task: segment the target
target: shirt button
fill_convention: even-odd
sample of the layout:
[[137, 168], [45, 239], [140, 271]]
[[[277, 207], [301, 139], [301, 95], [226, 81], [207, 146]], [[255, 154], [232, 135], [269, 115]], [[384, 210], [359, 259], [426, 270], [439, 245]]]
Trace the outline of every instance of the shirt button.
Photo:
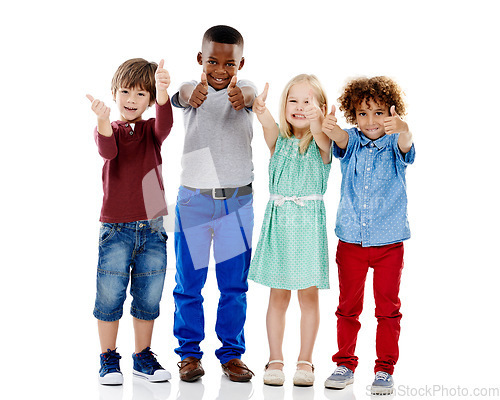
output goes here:
[[367, 190], [368, 188], [368, 186], [363, 187]]
[[143, 225], [145, 224], [141, 223], [139, 224], [139, 228], [141, 228], [145, 226]]
[[365, 208], [367, 208], [367, 205], [365, 204], [362, 206]]
[[372, 169], [369, 167], [368, 166], [367, 171], [370, 171]]
[[130, 136], [131, 134], [131, 136], [135, 133], [131, 130], [129, 133]]
[[366, 226], [366, 223], [362, 223], [362, 226]]
[[370, 148], [369, 153], [372, 153], [374, 151], [371, 149]]

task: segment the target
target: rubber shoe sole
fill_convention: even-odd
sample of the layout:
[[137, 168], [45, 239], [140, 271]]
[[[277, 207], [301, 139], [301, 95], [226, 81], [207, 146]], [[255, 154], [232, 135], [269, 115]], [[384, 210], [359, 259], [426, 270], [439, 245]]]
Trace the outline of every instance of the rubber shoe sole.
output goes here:
[[139, 378], [147, 380], [150, 382], [163, 382], [167, 381], [171, 379], [171, 373], [167, 371], [163, 369], [164, 370], [156, 370], [154, 374], [152, 375], [147, 374], [134, 370], [133, 371], [133, 375]]
[[325, 382], [325, 386], [326, 388], [335, 389], [342, 389], [346, 388], [347, 385], [353, 384], [354, 380], [354, 378], [353, 378], [343, 381], [336, 381], [328, 379]]
[[389, 395], [393, 394], [394, 390], [394, 387], [387, 387], [371, 385], [371, 394], [374, 395]]
[[123, 383], [123, 376], [121, 373], [117, 372], [113, 372], [107, 374], [103, 376], [99, 376], [99, 383], [102, 385], [116, 386], [124, 384]]

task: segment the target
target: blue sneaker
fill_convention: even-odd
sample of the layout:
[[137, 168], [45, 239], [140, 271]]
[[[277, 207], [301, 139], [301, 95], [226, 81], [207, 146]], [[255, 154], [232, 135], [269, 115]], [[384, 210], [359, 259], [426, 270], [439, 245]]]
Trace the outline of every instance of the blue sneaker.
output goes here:
[[106, 353], [100, 354], [100, 363], [101, 367], [99, 373], [99, 383], [103, 385], [123, 385], [123, 376], [120, 370], [119, 361], [122, 357], [114, 350], [108, 349]]
[[160, 382], [167, 381], [171, 378], [171, 374], [162, 367], [155, 358], [155, 354], [150, 350], [150, 346], [138, 353], [134, 353], [132, 356], [133, 360], [133, 374], [138, 377], [145, 379], [151, 382]]
[[338, 366], [329, 378], [325, 382], [325, 387], [333, 389], [344, 389], [348, 385], [352, 384], [354, 381], [354, 372], [348, 368], [344, 366]]
[[378, 371], [375, 376], [374, 382], [372, 383], [371, 390], [371, 395], [391, 395], [394, 391], [394, 382], [392, 376], [386, 372]]

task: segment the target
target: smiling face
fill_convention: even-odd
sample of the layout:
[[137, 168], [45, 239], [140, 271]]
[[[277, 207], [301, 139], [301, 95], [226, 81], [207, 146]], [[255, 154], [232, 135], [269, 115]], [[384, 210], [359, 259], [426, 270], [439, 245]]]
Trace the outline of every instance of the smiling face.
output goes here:
[[239, 45], [214, 42], [210, 41], [204, 41], [202, 47], [202, 52], [198, 53], [197, 59], [199, 64], [203, 66], [203, 72], [206, 72], [208, 84], [217, 90], [225, 89], [229, 84], [233, 76], [237, 75], [237, 71], [243, 67], [244, 63], [244, 59], [242, 56], [243, 47]]
[[299, 138], [305, 133], [306, 133], [310, 126], [310, 122], [305, 116], [304, 109], [309, 103], [309, 93], [311, 89], [311, 85], [308, 82], [304, 81], [295, 84], [290, 87], [286, 101], [285, 114], [286, 121], [292, 126], [294, 135]]
[[119, 87], [114, 97], [120, 114], [120, 120], [132, 123], [142, 120], [142, 115], [150, 104], [150, 94], [149, 92], [138, 87], [128, 88]]
[[390, 116], [388, 105], [378, 103], [371, 98], [367, 103], [365, 99], [360, 105], [355, 108], [356, 114], [356, 122], [358, 127], [365, 136], [371, 140], [375, 140], [385, 135], [384, 119]]

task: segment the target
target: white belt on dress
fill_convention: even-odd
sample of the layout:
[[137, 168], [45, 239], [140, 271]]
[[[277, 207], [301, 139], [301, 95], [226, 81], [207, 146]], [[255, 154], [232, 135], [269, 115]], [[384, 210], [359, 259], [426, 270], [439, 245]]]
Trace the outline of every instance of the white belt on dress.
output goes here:
[[273, 200], [276, 206], [280, 206], [284, 204], [285, 201], [292, 201], [296, 204], [300, 206], [304, 206], [305, 205], [303, 201], [308, 200], [323, 200], [323, 195], [319, 194], [304, 196], [299, 197], [295, 196], [290, 196], [292, 197], [275, 194], [271, 194], [270, 196], [270, 200]]

